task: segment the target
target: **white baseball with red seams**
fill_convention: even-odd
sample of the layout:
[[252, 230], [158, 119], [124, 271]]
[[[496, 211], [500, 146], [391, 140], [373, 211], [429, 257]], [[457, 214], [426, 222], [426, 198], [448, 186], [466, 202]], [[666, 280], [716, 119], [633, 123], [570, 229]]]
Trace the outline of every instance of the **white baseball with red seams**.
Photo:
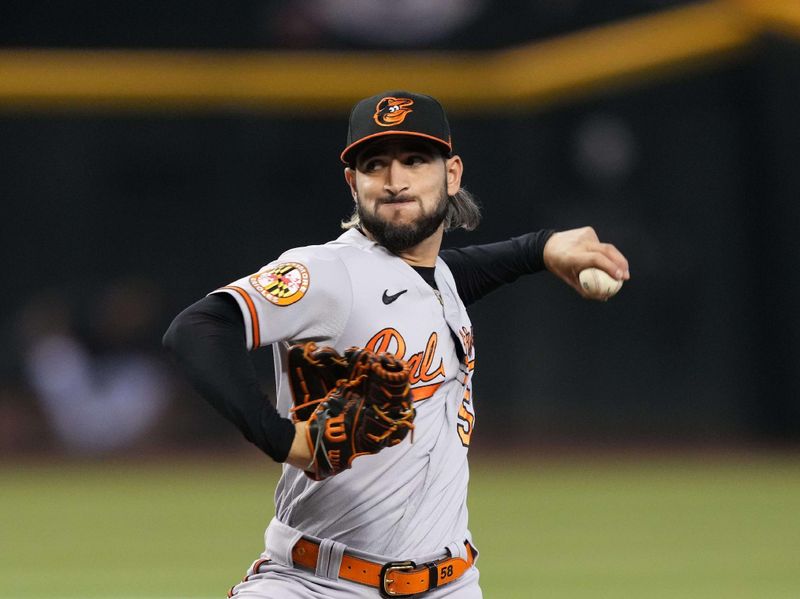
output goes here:
[[[355, 458], [352, 468], [322, 481], [312, 481], [297, 468], [285, 464], [275, 497], [275, 521], [267, 528], [265, 555], [284, 568], [293, 566], [284, 546], [294, 532], [389, 560], [421, 558], [464, 550], [464, 540], [472, 541], [467, 522], [468, 449], [475, 419], [471, 382], [475, 356], [471, 323], [448, 266], [438, 258], [435, 272], [438, 294], [411, 266], [353, 228], [327, 244], [290, 250], [258, 272], [216, 291], [233, 295], [243, 312], [248, 348], [273, 344], [279, 413], [286, 418], [293, 401], [286, 372], [286, 350], [290, 344], [313, 340], [320, 346], [331, 346], [341, 353], [352, 345], [393, 354], [409, 363], [416, 414], [414, 435], [378, 454]], [[378, 596], [376, 589], [340, 580], [326, 580], [328, 596]], [[461, 589], [460, 597], [480, 597], [476, 572], [465, 579], [474, 579], [468, 590], [456, 582], [431, 592], [427, 597], [442, 597]], [[290, 278], [294, 267], [306, 280], [304, 287], [282, 285], [276, 276], [274, 285], [264, 285], [264, 273], [275, 271]], [[237, 588], [235, 596], [273, 597], [254, 588], [270, 568], [262, 569]], [[319, 575], [294, 569], [293, 575], [307, 576], [308, 583], [319, 584]]]
[[621, 289], [623, 282], [612, 277], [602, 270], [597, 268], [588, 268], [583, 270], [579, 274], [579, 280], [582, 287], [591, 298], [596, 299], [606, 300], [613, 296]]

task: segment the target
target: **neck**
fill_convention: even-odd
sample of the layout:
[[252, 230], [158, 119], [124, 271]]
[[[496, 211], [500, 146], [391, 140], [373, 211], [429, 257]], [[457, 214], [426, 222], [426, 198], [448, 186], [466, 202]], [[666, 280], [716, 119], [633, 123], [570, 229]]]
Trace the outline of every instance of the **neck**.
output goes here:
[[436, 259], [440, 250], [443, 236], [443, 227], [440, 226], [435, 233], [417, 245], [404, 251], [398, 253], [399, 257], [412, 266], [416, 266], [431, 267], [435, 266]]
[[[397, 253], [398, 256], [411, 266], [434, 267], [442, 243], [444, 227], [442, 225], [430, 236], [415, 246]], [[372, 235], [367, 229], [362, 226], [360, 230], [370, 239], [375, 241]]]

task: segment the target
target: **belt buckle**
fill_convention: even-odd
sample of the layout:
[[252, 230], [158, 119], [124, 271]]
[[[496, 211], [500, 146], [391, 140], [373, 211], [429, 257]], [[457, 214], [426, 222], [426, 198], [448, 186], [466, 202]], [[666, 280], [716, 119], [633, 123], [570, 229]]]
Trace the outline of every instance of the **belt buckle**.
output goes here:
[[408, 594], [404, 594], [389, 590], [386, 586], [394, 581], [388, 577], [393, 571], [408, 571], [416, 568], [416, 563], [410, 561], [401, 561], [389, 562], [383, 565], [380, 574], [380, 593], [383, 598], [404, 598], [413, 596], [416, 593]]

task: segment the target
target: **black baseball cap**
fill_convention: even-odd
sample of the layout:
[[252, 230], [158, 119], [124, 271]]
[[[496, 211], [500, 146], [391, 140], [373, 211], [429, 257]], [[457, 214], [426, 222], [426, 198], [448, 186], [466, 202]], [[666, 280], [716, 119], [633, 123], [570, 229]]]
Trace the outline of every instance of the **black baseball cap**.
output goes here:
[[363, 144], [379, 137], [394, 135], [412, 136], [426, 139], [442, 149], [447, 156], [452, 155], [452, 145], [449, 125], [444, 109], [436, 99], [430, 96], [401, 90], [383, 92], [361, 100], [353, 108], [350, 115], [347, 144], [341, 155], [341, 160], [348, 165], [354, 163], [356, 150]]

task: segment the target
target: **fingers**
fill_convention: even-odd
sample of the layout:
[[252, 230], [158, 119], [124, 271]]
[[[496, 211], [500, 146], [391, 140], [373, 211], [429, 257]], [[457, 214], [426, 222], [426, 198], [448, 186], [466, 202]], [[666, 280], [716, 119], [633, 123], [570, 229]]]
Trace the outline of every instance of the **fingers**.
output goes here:
[[616, 262], [603, 253], [593, 253], [591, 266], [601, 269], [617, 280], [626, 280], [630, 277], [627, 273], [627, 265], [623, 268]]
[[630, 279], [629, 265], [627, 260], [623, 254], [612, 244], [608, 243], [598, 243], [594, 257], [596, 262], [592, 265], [603, 270], [608, 274], [618, 280], [626, 280]]
[[590, 267], [599, 268], [617, 280], [630, 280], [629, 263], [625, 257], [613, 244], [596, 241], [585, 241], [573, 247], [569, 260], [576, 276], [581, 271]]

